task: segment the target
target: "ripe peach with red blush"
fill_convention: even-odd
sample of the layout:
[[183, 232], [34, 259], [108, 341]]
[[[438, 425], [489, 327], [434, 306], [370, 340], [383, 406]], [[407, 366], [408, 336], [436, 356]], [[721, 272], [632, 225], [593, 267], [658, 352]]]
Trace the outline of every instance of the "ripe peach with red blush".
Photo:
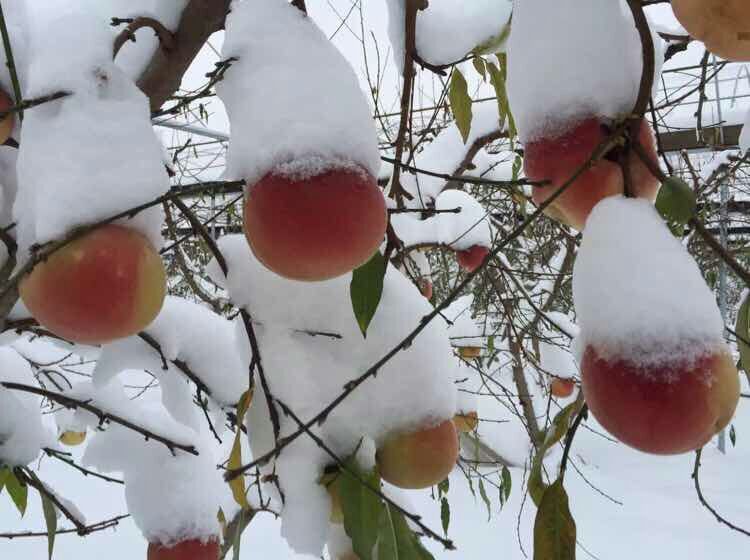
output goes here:
[[[554, 136], [542, 137], [525, 145], [524, 167], [527, 178], [533, 181], [549, 181], [547, 185], [534, 187], [532, 200], [538, 205], [542, 204], [566, 184], [581, 167], [588, 162], [596, 149], [608, 136], [607, 129], [599, 119], [590, 117], [580, 121]], [[622, 194], [624, 190], [624, 177], [619, 163], [605, 158], [596, 162], [567, 187], [545, 210], [550, 217], [577, 229], [582, 230], [590, 212], [597, 203], [606, 197]], [[633, 196], [654, 200], [660, 183], [635, 153], [627, 155]], [[647, 122], [642, 119], [638, 141], [649, 159], [656, 163], [657, 157], [654, 136]]]
[[656, 366], [636, 364], [629, 360], [603, 358], [591, 345], [585, 351], [581, 365], [582, 389], [589, 408], [601, 425], [625, 444], [645, 452], [656, 454], [677, 454], [700, 448], [729, 423], [739, 400], [739, 383], [738, 372], [730, 355], [723, 348], [689, 360], [678, 358]]
[[672, 6], [675, 16], [690, 34], [694, 38], [705, 43], [706, 48], [713, 53], [725, 59], [739, 61], [750, 61], [750, 3], [746, 0], [672, 0]]
[[209, 540], [205, 542], [198, 539], [189, 539], [178, 543], [172, 546], [165, 546], [149, 542], [147, 554], [147, 560], [218, 560], [220, 555], [220, 550], [218, 540]]
[[573, 394], [575, 387], [575, 383], [572, 379], [554, 378], [550, 384], [550, 392], [554, 397], [561, 398], [565, 398], [569, 397]]
[[343, 275], [368, 261], [379, 247], [384, 238], [387, 222], [385, 199], [374, 178], [364, 169], [351, 167], [330, 169], [312, 176], [288, 174], [277, 170], [270, 172], [249, 188], [244, 205], [244, 231], [250, 246], [258, 260], [275, 273], [290, 279], [308, 281], [320, 281]]
[[446, 420], [437, 425], [411, 432], [396, 434], [387, 439], [378, 449], [376, 455], [377, 464], [382, 479], [400, 488], [411, 489], [427, 488], [440, 482], [448, 476], [455, 465], [459, 452], [457, 430], [452, 420]]
[[462, 269], [468, 272], [472, 272], [480, 266], [489, 253], [489, 248], [479, 245], [475, 245], [466, 250], [456, 252], [456, 258], [459, 265]]
[[90, 232], [60, 248], [34, 267], [30, 274], [23, 278], [19, 286], [20, 295], [27, 308], [40, 324], [55, 334], [69, 341], [87, 344], [100, 344], [135, 334], [150, 324], [160, 311], [166, 292], [166, 275], [161, 258], [148, 239], [142, 234], [132, 229], [117, 225], [105, 225]]

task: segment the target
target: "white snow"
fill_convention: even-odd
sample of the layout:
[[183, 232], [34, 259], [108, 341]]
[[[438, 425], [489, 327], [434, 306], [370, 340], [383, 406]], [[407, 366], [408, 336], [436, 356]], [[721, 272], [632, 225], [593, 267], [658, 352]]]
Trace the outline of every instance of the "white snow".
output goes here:
[[[214, 263], [209, 267], [215, 280], [226, 285], [233, 303], [246, 308], [255, 321], [265, 374], [272, 394], [291, 408], [299, 418], [306, 421], [341, 393], [345, 384], [359, 376], [405, 337], [432, 308], [410, 281], [392, 267], [387, 270], [381, 302], [369, 328], [367, 339], [363, 339], [352, 312], [349, 291], [350, 275], [314, 284], [286, 280], [266, 270], [252, 255], [243, 236], [231, 235], [220, 239], [219, 246], [228, 263], [229, 275], [225, 281]], [[391, 431], [414, 429], [441, 419], [451, 418], [456, 408], [455, 363], [445, 327], [434, 320], [408, 348], [400, 352], [339, 405], [317, 431], [334, 452], [344, 457], [350, 454], [365, 435], [380, 443]], [[287, 496], [282, 515], [282, 531], [293, 549], [319, 555], [327, 535], [328, 500], [316, 482], [329, 458], [315, 445], [301, 438], [280, 455], [277, 465], [281, 486]], [[264, 394], [257, 388], [248, 423], [254, 457], [274, 447]], [[294, 420], [281, 416], [282, 435], [297, 429]], [[334, 334], [342, 338], [321, 335], [311, 336], [302, 330]], [[310, 522], [322, 518], [327, 522]]]
[[[29, 110], [24, 121], [17, 167], [20, 189], [14, 207], [14, 216], [18, 223], [18, 239], [22, 248], [62, 236], [73, 227], [103, 219], [157, 197], [168, 189], [168, 178], [161, 160], [161, 148], [152, 130], [147, 100], [130, 79], [112, 63], [110, 34], [95, 16], [78, 13], [54, 20], [47, 29], [36, 34], [25, 95], [34, 97], [62, 90], [71, 91], [73, 95]], [[127, 225], [141, 230], [159, 247], [161, 218], [159, 209], [140, 214]]]
[[355, 163], [376, 177], [380, 164], [376, 133], [369, 107], [353, 70], [341, 53], [329, 42], [312, 20], [283, 0], [234, 0], [227, 21], [222, 58], [238, 57], [216, 88], [229, 113], [232, 132], [227, 159], [227, 177], [244, 179], [251, 185], [277, 166], [293, 162], [297, 171], [307, 164], [319, 171], [321, 160], [330, 166]]
[[[186, 539], [218, 539], [220, 532], [217, 516], [222, 494], [227, 489], [216, 466], [217, 461], [207, 444], [199, 445], [200, 455], [195, 456], [179, 452], [174, 457], [167, 448], [157, 442], [145, 441], [142, 436], [119, 426], [111, 426], [104, 432], [93, 436], [84, 456], [84, 463], [105, 472], [123, 472], [125, 482], [125, 492], [128, 509], [138, 527], [149, 542], [171, 545]], [[133, 407], [138, 407], [141, 414], [148, 414], [151, 418], [169, 422], [169, 418], [157, 409], [148, 409], [131, 403]]]
[[[55, 440], [54, 435], [47, 430], [42, 422], [39, 396], [0, 387], [0, 464], [12, 466], [23, 466], [35, 460], [44, 446], [54, 445]], [[0, 351], [0, 382], [16, 383], [34, 386], [36, 385], [29, 363], [11, 348], [3, 347]]]
[[[175, 296], [168, 296], [157, 318], [145, 330], [159, 345], [165, 360], [184, 362], [211, 391], [211, 396], [223, 405], [236, 404], [242, 394], [248, 387], [248, 364], [241, 359], [238, 348], [239, 344], [247, 344], [245, 339], [239, 341], [232, 322], [218, 315], [204, 306]], [[95, 370], [95, 383], [100, 384], [106, 383], [115, 375], [126, 369], [147, 369], [159, 377], [162, 384], [168, 381], [186, 381], [185, 374], [172, 364], [164, 371], [161, 355], [145, 341], [137, 335], [104, 346]], [[171, 385], [176, 390], [180, 390], [181, 385]], [[194, 409], [188, 399], [187, 405]]]
[[[631, 111], [636, 99], [642, 71], [641, 43], [631, 15], [623, 0], [604, 2], [597, 0], [516, 0], [508, 46], [508, 69], [507, 88], [511, 109], [522, 141], [526, 142], [564, 130], [571, 121], [591, 116], [614, 119]], [[662, 53], [661, 42], [656, 40], [656, 51]]]
[[745, 123], [742, 129], [739, 142], [741, 154], [746, 154], [750, 149], [750, 110], [749, 110], [746, 118]]
[[[453, 63], [463, 58], [476, 48], [494, 39], [498, 39], [508, 23], [512, 9], [512, 0], [474, 0], [469, 3], [458, 0], [430, 0], [427, 8], [417, 12], [416, 33], [416, 42], [417, 52], [422, 60], [438, 66]], [[396, 66], [401, 73], [404, 60], [404, 0], [387, 0], [388, 12], [388, 28]]]
[[540, 364], [543, 371], [551, 376], [555, 376], [561, 378], [572, 378], [578, 376], [578, 369], [574, 357], [567, 348], [568, 344], [565, 337], [556, 336], [556, 331], [548, 328], [544, 334], [547, 340], [540, 340], [539, 346], [540, 354]]
[[420, 219], [418, 214], [404, 213], [391, 215], [391, 223], [397, 235], [407, 248], [423, 244], [446, 245], [459, 252], [476, 245], [490, 247], [494, 238], [493, 231], [488, 212], [474, 197], [463, 191], [451, 189], [442, 192], [435, 201], [435, 209], [440, 210], [461, 210], [457, 212], [444, 212], [438, 213], [424, 220]]
[[689, 361], [723, 344], [723, 322], [712, 293], [706, 284], [695, 262], [684, 247], [669, 231], [649, 201], [619, 197], [609, 197], [598, 204], [591, 213], [574, 268], [573, 291], [582, 345], [593, 345], [600, 356], [626, 359], [638, 365], [654, 365], [678, 356]]
[[[414, 155], [413, 166], [433, 173], [451, 176], [455, 173], [464, 158], [467, 151], [477, 139], [499, 129], [498, 107], [494, 104], [475, 105], [473, 114], [470, 134], [465, 144], [455, 123], [453, 123], [440, 133], [419, 153]], [[407, 206], [414, 208], [423, 208], [433, 203], [440, 193], [446, 187], [446, 180], [441, 178], [419, 173], [415, 174], [405, 170], [401, 175], [400, 180], [403, 188], [413, 195], [414, 199], [407, 202]], [[472, 172], [466, 172], [465, 175], [472, 175]]]

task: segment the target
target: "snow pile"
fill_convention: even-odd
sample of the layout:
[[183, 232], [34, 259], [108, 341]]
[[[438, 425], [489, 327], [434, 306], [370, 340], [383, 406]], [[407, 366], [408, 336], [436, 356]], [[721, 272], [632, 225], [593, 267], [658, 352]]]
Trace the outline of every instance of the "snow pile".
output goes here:
[[[427, 9], [418, 11], [416, 26], [416, 50], [421, 59], [432, 64], [441, 65], [454, 63], [462, 59], [477, 47], [496, 42], [501, 36], [509, 21], [512, 9], [512, 0], [474, 0], [468, 3], [461, 0], [430, 0]], [[388, 32], [393, 50], [394, 60], [399, 71], [403, 69], [404, 57], [405, 17], [404, 0], [388, 0]]]
[[[165, 300], [161, 312], [144, 331], [160, 346], [161, 354], [142, 338], [136, 335], [104, 346], [94, 373], [94, 382], [100, 386], [108, 382], [115, 375], [127, 369], [147, 369], [160, 378], [163, 390], [167, 389], [164, 385], [179, 381], [189, 389], [185, 375], [172, 362], [177, 361], [186, 365], [208, 388], [213, 399], [222, 405], [235, 405], [248, 386], [248, 363], [242, 361], [238, 349], [239, 343], [234, 323], [203, 306], [178, 297], [168, 296]], [[193, 409], [191, 398], [184, 405]], [[168, 361], [165, 370], [162, 357]], [[174, 389], [179, 390], [180, 385], [176, 385]]]
[[[25, 97], [35, 97], [63, 90], [73, 93], [67, 97], [38, 107], [26, 113], [17, 165], [20, 188], [14, 207], [14, 216], [18, 223], [19, 244], [24, 248], [62, 236], [73, 227], [97, 221], [156, 198], [169, 188], [168, 179], [161, 161], [161, 148], [152, 130], [147, 99], [127, 76], [111, 62], [112, 45], [109, 31], [95, 16], [82, 13], [57, 18], [42, 32], [36, 34], [29, 60], [30, 65]], [[155, 246], [160, 244], [160, 210], [141, 213], [127, 223], [148, 235]]]
[[416, 250], [410, 252], [405, 255], [403, 261], [399, 267], [406, 277], [413, 280], [424, 279], [430, 279], [432, 273], [430, 264], [426, 255], [423, 251]]
[[483, 327], [472, 317], [472, 308], [474, 297], [471, 293], [455, 299], [442, 313], [441, 316], [446, 318], [450, 323], [448, 332], [453, 345], [458, 347], [467, 346], [477, 346], [481, 347], [485, 345]]
[[[181, 14], [188, 0], [171, 0], [167, 2], [160, 0], [109, 0], [105, 2], [101, 0], [77, 0], [73, 3], [68, 0], [48, 0], [43, 3], [28, 2], [29, 17], [33, 23], [32, 36], [35, 29], [41, 31], [56, 19], [65, 14], [75, 15], [84, 11], [96, 19], [96, 25], [105, 29], [109, 36], [110, 54], [116, 36], [126, 27], [127, 23], [116, 26], [109, 25], [113, 17], [124, 18], [149, 17], [157, 20], [168, 30], [173, 31], [177, 28]], [[116, 62], [134, 81], [140, 76], [159, 44], [154, 31], [149, 26], [136, 31], [136, 42], [127, 41], [118, 54]], [[24, 4], [21, 2], [14, 2], [11, 4]]]
[[545, 338], [540, 340], [539, 344], [540, 358], [540, 365], [543, 372], [551, 376], [568, 379], [576, 377], [578, 373], [578, 368], [573, 355], [567, 348], [567, 337], [558, 336], [556, 329], [545, 329], [544, 334]]
[[745, 123], [742, 129], [739, 141], [740, 150], [741, 154], [746, 154], [750, 149], [750, 110], [749, 110], [746, 118]]
[[[218, 539], [220, 531], [217, 515], [222, 494], [226, 489], [208, 443], [192, 431], [177, 423], [164, 413], [163, 409], [128, 400], [121, 388], [114, 384], [108, 387], [108, 402], [119, 399], [127, 403], [132, 415], [137, 416], [142, 426], [144, 418], [159, 425], [158, 433], [182, 433], [182, 441], [188, 440], [198, 448], [200, 455], [196, 456], [176, 450], [174, 455], [163, 444], [150, 440], [146, 442], [140, 434], [116, 425], [109, 426], [106, 431], [92, 437], [83, 458], [84, 464], [105, 472], [123, 472], [127, 507], [136, 524], [149, 542], [171, 545], [186, 539]], [[100, 391], [93, 394], [99, 403]]]
[[[386, 273], [381, 301], [364, 340], [352, 312], [349, 291], [350, 275], [319, 283], [296, 282], [282, 278], [265, 269], [253, 256], [242, 235], [222, 237], [218, 244], [227, 261], [229, 273], [225, 280], [214, 261], [208, 269], [216, 281], [226, 286], [234, 303], [247, 309], [256, 323], [262, 362], [271, 393], [304, 421], [318, 413], [341, 393], [347, 383], [358, 377], [399, 343], [432, 309], [412, 283], [392, 267]], [[431, 322], [407, 349], [400, 352], [333, 410], [323, 425], [315, 429], [330, 448], [341, 457], [349, 456], [364, 437], [380, 443], [390, 432], [416, 429], [452, 417], [456, 407], [456, 390], [454, 386], [454, 360], [445, 328], [437, 321]], [[317, 482], [330, 458], [307, 437], [303, 436], [281, 453], [275, 465], [286, 500], [282, 511], [284, 536], [296, 550], [319, 556], [327, 536], [329, 501], [325, 491]], [[270, 450], [274, 445], [266, 401], [262, 391], [257, 389], [248, 422], [252, 450], [255, 457]], [[293, 419], [281, 414], [281, 436], [298, 429]]]
[[[23, 466], [35, 460], [43, 447], [54, 445], [54, 436], [43, 427], [40, 406], [40, 397], [19, 391], [7, 389], [0, 386], [0, 465]], [[36, 386], [29, 363], [11, 348], [0, 348], [0, 382], [15, 383]]]
[[[479, 138], [499, 129], [499, 121], [497, 108], [495, 104], [475, 105], [470, 133], [465, 144], [455, 122], [443, 131], [419, 153], [414, 155], [413, 166], [433, 173], [452, 176], [459, 167], [469, 147]], [[402, 187], [415, 197], [410, 201], [405, 201], [410, 208], [422, 208], [430, 206], [446, 186], [446, 180], [421, 173], [413, 174], [405, 170], [400, 178]]]
[[357, 164], [376, 177], [380, 164], [375, 126], [366, 100], [353, 70], [341, 53], [329, 42], [312, 20], [284, 0], [234, 0], [226, 25], [226, 36], [222, 53], [223, 59], [238, 58], [217, 86], [217, 91], [229, 114], [232, 131], [228, 152], [227, 177], [244, 179], [251, 185], [278, 165], [294, 163], [293, 172], [320, 172], [326, 167]]
[[448, 246], [457, 251], [465, 250], [476, 245], [490, 247], [494, 238], [493, 229], [489, 220], [488, 213], [476, 199], [466, 192], [457, 190], [446, 190], [437, 197], [434, 205], [437, 210], [461, 210], [457, 212], [441, 212], [425, 220], [419, 219], [418, 214], [404, 213], [391, 215], [391, 223], [397, 235], [406, 248], [423, 244], [436, 244]]
[[[516, 0], [508, 46], [508, 96], [521, 141], [527, 142], [546, 136], [554, 136], [567, 128], [569, 122], [591, 116], [612, 119], [630, 112], [637, 97], [642, 71], [641, 42], [630, 12], [624, 0], [603, 1], [599, 0]], [[663, 60], [661, 40], [656, 36], [657, 77]]]
[[580, 341], [581, 349], [590, 344], [603, 359], [625, 358], [637, 365], [655, 365], [679, 357], [688, 361], [697, 358], [723, 344], [723, 322], [712, 293], [706, 284], [695, 262], [678, 240], [671, 234], [649, 201], [610, 196], [595, 207], [587, 223], [587, 228], [574, 267], [573, 290], [575, 306], [581, 330]]

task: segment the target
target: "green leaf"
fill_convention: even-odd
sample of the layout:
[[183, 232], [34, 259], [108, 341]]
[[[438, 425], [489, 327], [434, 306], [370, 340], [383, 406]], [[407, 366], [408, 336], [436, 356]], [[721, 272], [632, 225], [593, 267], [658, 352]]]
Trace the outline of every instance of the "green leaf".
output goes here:
[[479, 480], [479, 487], [480, 495], [487, 509], [488, 517], [488, 522], [491, 518], [491, 503], [487, 495], [485, 488], [482, 477]]
[[686, 182], [676, 177], [669, 177], [661, 186], [656, 201], [656, 208], [665, 220], [679, 224], [685, 224], [695, 215], [697, 208], [697, 201], [695, 193]]
[[479, 56], [475, 56], [472, 60], [473, 65], [478, 74], [482, 77], [483, 81], [486, 81], [486, 65], [484, 59]]
[[6, 478], [5, 487], [10, 495], [18, 510], [22, 518], [25, 514], [28, 497], [28, 487], [20, 482], [13, 472]]
[[450, 479], [446, 478], [444, 480], [439, 483], [438, 482], [438, 487], [439, 495], [447, 494], [449, 491], [450, 485], [449, 480]]
[[504, 494], [504, 502], [509, 498], [511, 492], [512, 484], [511, 474], [507, 466], [503, 466], [501, 477], [502, 477], [502, 487]]
[[511, 20], [510, 19], [506, 22], [499, 33], [491, 37], [473, 49], [473, 52], [477, 54], [494, 54], [504, 50], [506, 42], [510, 34], [511, 28]]
[[471, 129], [472, 117], [472, 101], [468, 91], [468, 85], [463, 75], [458, 69], [454, 69], [451, 79], [448, 96], [450, 104], [455, 120], [457, 126], [462, 136], [464, 143], [466, 143]]
[[[228, 465], [228, 469], [238, 469], [243, 465], [241, 447], [242, 424], [253, 397], [253, 392], [251, 389], [242, 394], [238, 404], [237, 413], [237, 427], [233, 446], [229, 456]], [[234, 500], [243, 510], [251, 508], [247, 500], [245, 481], [243, 476], [239, 476], [229, 482], [230, 487]]]
[[737, 343], [740, 356], [740, 366], [745, 372], [750, 373], [750, 339], [750, 293], [748, 293], [741, 305], [736, 317], [735, 331], [737, 334]]
[[729, 438], [732, 445], [734, 448], [736, 445], [736, 435], [735, 426], [732, 424], [729, 431]]
[[4, 468], [0, 469], [0, 493], [2, 493], [2, 491], [5, 485], [6, 479], [10, 476], [11, 472], [9, 468]]
[[490, 81], [494, 88], [496, 93], [498, 105], [500, 128], [505, 127], [507, 121], [508, 134], [510, 138], [514, 138], [517, 133], [514, 120], [511, 113], [506, 89], [507, 59], [504, 54], [497, 55], [498, 65], [488, 62], [487, 67], [490, 77]]
[[[365, 487], [366, 485], [374, 489], [380, 489], [381, 485], [379, 476], [376, 471], [363, 472], [357, 463], [355, 457], [350, 457], [344, 464], [350, 472], [342, 469], [337, 482], [343, 511], [345, 531], [352, 541], [354, 551], [361, 560], [373, 560], [373, 547], [377, 541], [380, 530], [380, 517], [385, 505], [377, 494]], [[365, 485], [352, 474], [356, 473]]]
[[445, 535], [447, 536], [450, 522], [450, 505], [448, 500], [445, 496], [441, 500], [441, 521], [443, 530]]
[[383, 287], [383, 281], [386, 271], [387, 264], [384, 256], [377, 251], [368, 262], [354, 270], [350, 286], [350, 296], [355, 317], [362, 333], [365, 338], [370, 323], [376, 312], [381, 299]]
[[233, 560], [240, 560], [241, 539], [243, 527], [245, 526], [244, 520], [244, 516], [247, 515], [247, 511], [243, 509], [239, 513], [239, 518], [236, 527], [235, 533], [233, 536], [233, 542], [232, 546], [233, 554]]
[[581, 408], [583, 402], [580, 392], [579, 397], [572, 403], [567, 406], [556, 415], [551, 425], [545, 433], [545, 437], [542, 443], [539, 447], [533, 461], [532, 466], [527, 485], [529, 493], [538, 508], [547, 487], [542, 476], [542, 469], [543, 459], [548, 450], [563, 438], [568, 429], [571, 416]]
[[55, 506], [49, 498], [44, 494], [40, 493], [40, 497], [42, 502], [42, 507], [47, 529], [48, 547], [48, 558], [52, 560], [55, 539], [57, 528], [57, 511]]
[[534, 560], [575, 560], [576, 554], [576, 525], [569, 509], [568, 497], [561, 479], [557, 479], [545, 492], [535, 518], [534, 533]]
[[384, 508], [378, 521], [377, 560], [434, 560], [433, 556], [424, 548], [416, 534], [410, 529], [403, 514], [391, 505]]

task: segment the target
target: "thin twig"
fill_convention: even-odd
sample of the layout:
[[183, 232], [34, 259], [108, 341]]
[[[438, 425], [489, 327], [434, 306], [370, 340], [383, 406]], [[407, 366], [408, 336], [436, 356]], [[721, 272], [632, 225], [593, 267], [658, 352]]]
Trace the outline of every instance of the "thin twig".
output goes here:
[[730, 528], [747, 536], [750, 536], [750, 532], [730, 522], [720, 515], [706, 500], [702, 492], [699, 479], [699, 471], [701, 464], [702, 448], [696, 451], [694, 466], [691, 477], [693, 478], [695, 489], [700, 502], [708, 511], [712, 513], [718, 522], [725, 525]]
[[101, 423], [110, 421], [123, 426], [141, 434], [147, 439], [152, 439], [165, 445], [174, 455], [175, 448], [195, 456], [199, 454], [195, 447], [191, 445], [180, 444], [140, 426], [122, 417], [103, 410], [93, 405], [88, 401], [83, 401], [55, 392], [24, 384], [8, 382], [0, 382], [0, 386], [9, 389], [38, 395], [69, 408], [79, 408], [90, 412], [98, 417]]

